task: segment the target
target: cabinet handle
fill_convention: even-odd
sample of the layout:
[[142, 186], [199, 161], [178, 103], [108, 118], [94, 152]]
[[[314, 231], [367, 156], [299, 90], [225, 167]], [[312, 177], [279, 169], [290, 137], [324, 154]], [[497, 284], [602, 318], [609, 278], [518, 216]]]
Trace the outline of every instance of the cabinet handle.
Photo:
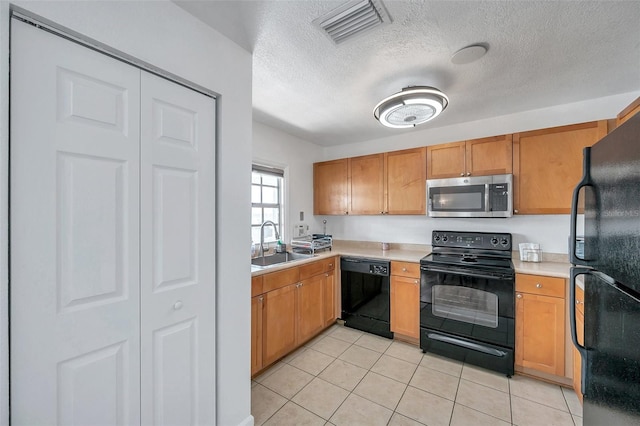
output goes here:
[[460, 173], [460, 176], [463, 177], [464, 176], [464, 172]]
[[333, 267], [333, 265], [331, 262], [329, 265], [329, 268]]
[[298, 288], [299, 288], [304, 284], [302, 283], [297, 283], [296, 286]]
[[382, 211], [380, 211], [379, 214], [381, 214], [381, 215], [385, 213]]
[[536, 283], [536, 288], [542, 288], [542, 284], [538, 283]]
[[519, 299], [521, 299], [523, 297], [522, 294], [518, 294], [515, 296]]
[[516, 209], [515, 208], [514, 213], [518, 214], [520, 212]]
[[182, 309], [183, 305], [183, 302], [179, 300], [175, 302], [173, 306], [173, 309], [177, 311], [178, 310]]
[[466, 176], [470, 176], [471, 174], [472, 173], [468, 172], [467, 171]]
[[262, 303], [264, 299], [263, 295], [262, 297], [261, 295], [258, 299], [260, 303]]
[[346, 210], [344, 214], [347, 215], [350, 213], [347, 211]]
[[403, 267], [402, 270], [403, 272], [407, 272], [407, 268], [405, 267]]
[[419, 281], [418, 280], [414, 280], [414, 284], [417, 284], [415, 285], [419, 284]]
[[576, 299], [576, 305], [578, 305], [584, 302], [581, 301]]

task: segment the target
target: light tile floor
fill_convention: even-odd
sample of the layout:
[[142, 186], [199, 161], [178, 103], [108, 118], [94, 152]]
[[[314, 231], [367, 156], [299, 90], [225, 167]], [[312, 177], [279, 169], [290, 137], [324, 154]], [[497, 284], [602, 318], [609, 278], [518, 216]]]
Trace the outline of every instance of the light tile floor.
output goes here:
[[256, 425], [392, 425], [465, 426], [469, 425], [566, 426], [582, 426], [582, 406], [573, 391], [518, 375], [508, 379], [503, 375], [430, 354], [423, 354], [419, 348], [338, 325], [334, 325], [300, 349], [286, 357], [252, 381], [252, 412]]

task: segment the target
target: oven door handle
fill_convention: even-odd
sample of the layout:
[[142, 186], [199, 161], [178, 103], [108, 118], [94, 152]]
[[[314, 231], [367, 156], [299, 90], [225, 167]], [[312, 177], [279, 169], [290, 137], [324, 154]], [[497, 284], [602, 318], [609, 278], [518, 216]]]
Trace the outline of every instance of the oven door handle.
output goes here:
[[496, 274], [496, 275], [489, 274], [485, 274], [478, 272], [472, 272], [467, 270], [463, 271], [440, 268], [429, 266], [421, 266], [421, 271], [429, 271], [462, 275], [479, 278], [495, 279], [500, 280], [513, 280], [513, 275]]
[[504, 357], [508, 354], [504, 351], [502, 351], [476, 343], [454, 338], [455, 337], [445, 336], [434, 333], [428, 333], [427, 336], [430, 339], [447, 343], [462, 347], [484, 353], [498, 357]]

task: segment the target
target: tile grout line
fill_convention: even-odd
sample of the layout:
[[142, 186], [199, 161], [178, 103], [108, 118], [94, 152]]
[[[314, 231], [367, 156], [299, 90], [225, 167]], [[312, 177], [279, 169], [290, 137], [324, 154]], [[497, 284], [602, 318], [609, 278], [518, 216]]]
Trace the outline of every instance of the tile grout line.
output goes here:
[[453, 419], [453, 415], [456, 407], [457, 402], [456, 402], [462, 379], [462, 375], [464, 371], [464, 362], [462, 368], [462, 369], [458, 378], [458, 383], [456, 389], [455, 395], [454, 396], [453, 405], [450, 417], [449, 424], [450, 426], [451, 424]]

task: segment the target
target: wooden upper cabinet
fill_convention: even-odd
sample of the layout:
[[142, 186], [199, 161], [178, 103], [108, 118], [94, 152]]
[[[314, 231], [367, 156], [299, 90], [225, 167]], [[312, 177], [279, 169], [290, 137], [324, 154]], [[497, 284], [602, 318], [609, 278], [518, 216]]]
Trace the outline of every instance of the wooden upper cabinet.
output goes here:
[[349, 214], [359, 214], [363, 215], [372, 214], [383, 214], [385, 207], [384, 196], [385, 170], [384, 166], [385, 154], [374, 154], [365, 156], [350, 158], [349, 163], [350, 178], [349, 182], [350, 196], [350, 203]]
[[520, 133], [513, 134], [514, 191], [514, 213], [523, 214], [569, 214], [573, 190], [582, 177], [583, 148], [594, 144], [607, 134], [607, 121], [592, 122]]
[[343, 159], [317, 163], [314, 163], [314, 214], [319, 215], [337, 215], [348, 214], [348, 159]]
[[465, 141], [466, 175], [477, 176], [503, 174], [509, 174], [513, 172], [512, 149], [512, 134]]
[[450, 178], [466, 176], [479, 176], [512, 173], [513, 168], [512, 155], [512, 134], [491, 137], [437, 145], [427, 146], [427, 175], [428, 179]]
[[465, 172], [465, 141], [434, 145], [427, 147], [427, 179], [433, 179], [459, 177], [464, 176]]
[[425, 214], [426, 204], [426, 148], [411, 149], [385, 153], [386, 175], [386, 205], [385, 212], [388, 214], [420, 215]]
[[640, 112], [640, 96], [617, 115], [616, 122], [616, 126], [620, 125], [636, 114]]

